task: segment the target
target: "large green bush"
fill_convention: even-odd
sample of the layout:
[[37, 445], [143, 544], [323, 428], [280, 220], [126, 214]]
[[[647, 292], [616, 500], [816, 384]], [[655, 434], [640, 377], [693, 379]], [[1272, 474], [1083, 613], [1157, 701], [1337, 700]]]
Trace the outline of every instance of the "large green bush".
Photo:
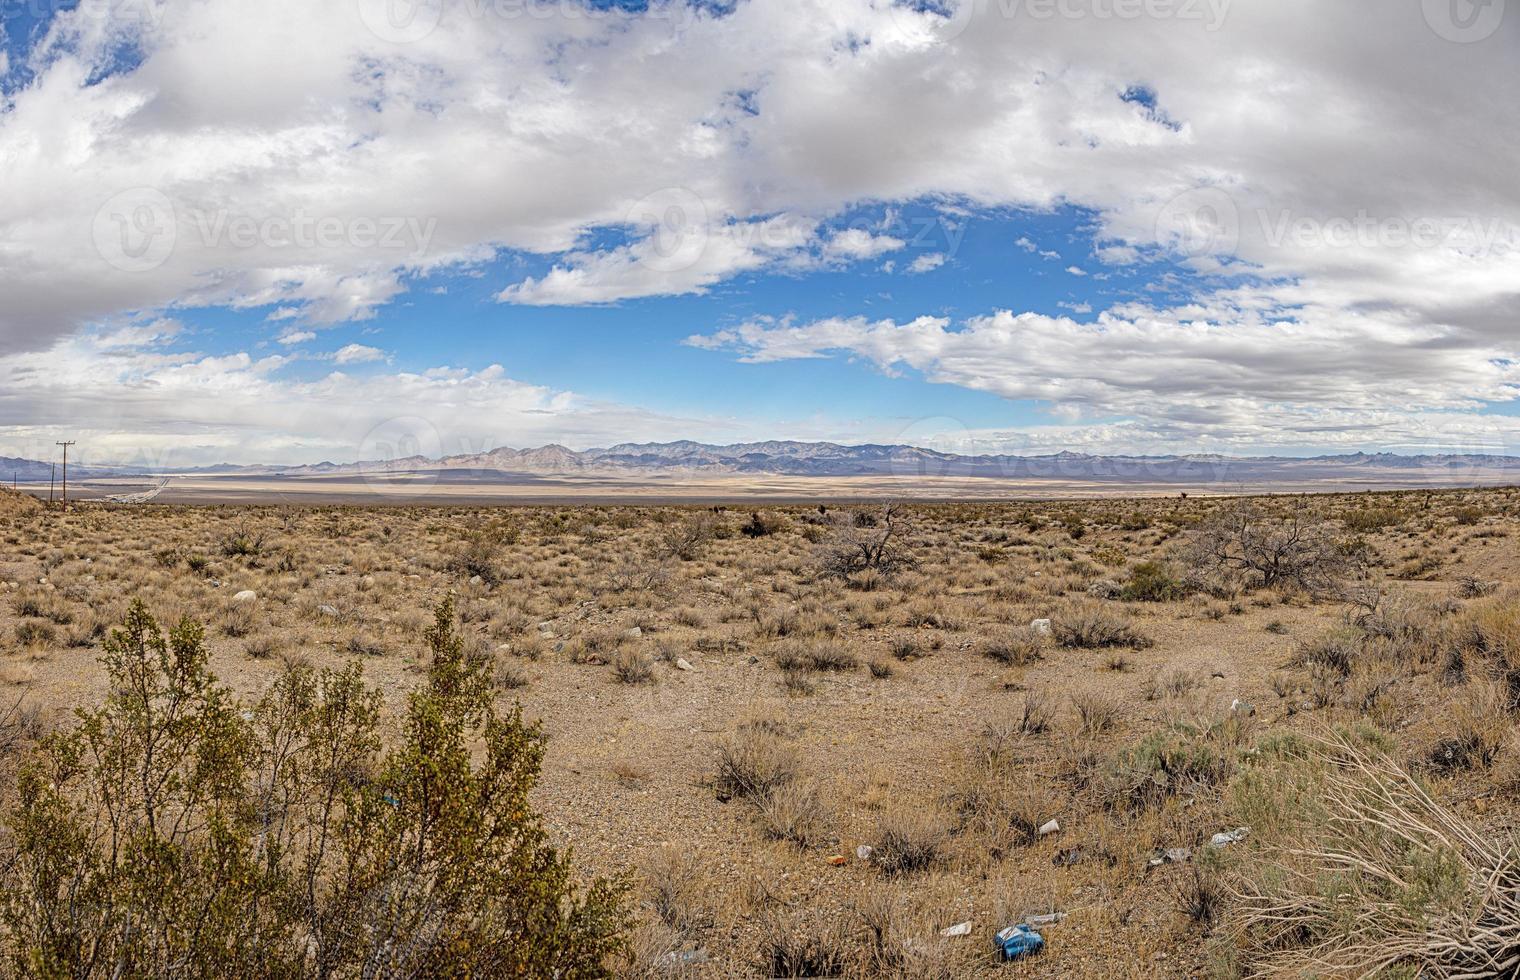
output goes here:
[[209, 672], [202, 627], [186, 619], [165, 636], [140, 601], [104, 645], [111, 692], [101, 706], [81, 711], [78, 726], [48, 737], [20, 774], [18, 802], [9, 817], [16, 850], [3, 903], [5, 954], [15, 972], [28, 977], [546, 977], [606, 977], [625, 943], [624, 883], [599, 880], [577, 890], [568, 856], [552, 848], [528, 800], [543, 759], [543, 736], [516, 711], [500, 716], [494, 708], [486, 665], [467, 658], [453, 626], [452, 602], [442, 604], [427, 638], [433, 656], [426, 682], [409, 696], [403, 729], [390, 748], [381, 747], [379, 695], [364, 684], [357, 664], [340, 671], [293, 668], [256, 704], [242, 704]]

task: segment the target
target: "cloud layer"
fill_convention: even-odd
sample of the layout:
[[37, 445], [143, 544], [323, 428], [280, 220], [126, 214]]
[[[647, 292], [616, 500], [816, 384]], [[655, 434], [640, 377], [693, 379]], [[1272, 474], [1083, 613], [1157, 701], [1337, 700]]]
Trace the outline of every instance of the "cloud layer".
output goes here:
[[[1520, 70], [1520, 18], [1496, 2], [1461, 22], [1447, 0], [1370, 7], [1305, 0], [965, 0], [941, 8], [886, 0], [740, 0], [730, 11], [672, 0], [635, 14], [581, 4], [437, 0], [392, 17], [403, 2], [104, 0], [57, 14], [0, 99], [0, 162], [9, 192], [0, 200], [0, 345], [13, 386], [35, 352], [70, 355], [82, 382], [118, 383], [121, 365], [79, 332], [202, 306], [272, 310], [286, 341], [371, 315], [404, 294], [416, 272], [479, 266], [505, 249], [550, 257], [549, 271], [498, 284], [503, 304], [572, 305], [704, 292], [741, 273], [884, 261], [903, 243], [872, 231], [828, 232], [827, 220], [858, 204], [930, 199], [965, 209], [1079, 207], [1093, 214], [1091, 267], [1173, 262], [1194, 299], [1182, 305], [1107, 309], [1091, 323], [1030, 314], [1017, 297], [968, 321], [757, 323], [704, 341], [757, 361], [847, 354], [976, 390], [1047, 403], [1066, 422], [1122, 419], [1155, 436], [1248, 444], [1289, 428], [1295, 437], [1397, 439], [1514, 396], [1515, 327], [1520, 310], [1519, 104], [1500, 83]], [[468, 372], [469, 383], [391, 370], [382, 393], [283, 382], [284, 360], [246, 358], [138, 365], [143, 426], [166, 424], [169, 392], [213, 373], [233, 392], [279, 382], [294, 394], [423, 399], [440, 386], [471, 384], [527, 411], [539, 390]], [[334, 440], [354, 422], [258, 407], [262, 430]], [[234, 437], [220, 406], [191, 399], [173, 415]], [[20, 400], [42, 396], [29, 382], [0, 394], [21, 426]], [[379, 360], [384, 353], [354, 345], [335, 353], [337, 365]], [[902, 259], [903, 271], [932, 272], [935, 257]]]

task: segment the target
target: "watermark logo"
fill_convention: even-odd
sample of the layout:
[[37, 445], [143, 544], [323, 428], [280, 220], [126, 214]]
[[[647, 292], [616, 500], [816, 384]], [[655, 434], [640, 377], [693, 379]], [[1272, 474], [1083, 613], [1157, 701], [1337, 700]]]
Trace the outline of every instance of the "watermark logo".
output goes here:
[[627, 214], [626, 223], [649, 231], [640, 254], [640, 263], [658, 273], [676, 273], [692, 267], [701, 259], [706, 249], [711, 232], [709, 212], [703, 199], [690, 189], [677, 187], [664, 189], [635, 202]]
[[906, 35], [917, 36], [927, 31], [926, 39], [938, 44], [948, 43], [963, 34], [981, 7], [985, 7], [988, 0], [907, 0], [889, 0], [888, 8], [898, 26]]
[[1439, 36], [1446, 40], [1458, 43], [1475, 43], [1489, 38], [1499, 29], [1504, 17], [1507, 0], [1422, 0], [1422, 9], [1427, 24]]
[[1271, 248], [1295, 247], [1302, 249], [1452, 249], [1477, 258], [1509, 253], [1520, 247], [1520, 230], [1499, 218], [1410, 216], [1378, 217], [1362, 209], [1354, 215], [1324, 217], [1296, 215], [1286, 210], [1276, 212], [1264, 209], [1257, 212], [1262, 240]]
[[115, 195], [97, 211], [91, 229], [97, 253], [114, 268], [131, 273], [144, 273], [161, 267], [177, 249], [194, 248], [218, 250], [325, 250], [392, 251], [405, 253], [408, 258], [420, 258], [428, 252], [437, 226], [436, 217], [314, 215], [298, 209], [291, 214], [258, 216], [232, 213], [226, 210], [177, 210], [167, 194], [152, 188], [133, 188]]
[[379, 39], [395, 44], [415, 43], [429, 36], [440, 24], [443, 12], [443, 0], [356, 0], [360, 17], [367, 28]]
[[126, 190], [114, 195], [97, 210], [92, 226], [92, 236], [97, 253], [109, 264], [119, 270], [133, 273], [150, 271], [163, 265], [174, 252], [177, 239], [177, 227], [174, 207], [167, 195], [153, 188], [140, 187]]
[[197, 211], [192, 213], [190, 225], [202, 246], [215, 249], [340, 249], [404, 251], [416, 259], [427, 253], [436, 230], [437, 218], [399, 215], [348, 217], [311, 215], [299, 209], [289, 215], [275, 215], [258, 218], [221, 211]]
[[1241, 226], [1239, 209], [1231, 196], [1218, 187], [1200, 187], [1182, 193], [1170, 200], [1158, 213], [1155, 225], [1156, 240], [1164, 246], [1186, 257], [1195, 258], [1223, 254], [1231, 254], [1239, 247]]
[[415, 416], [390, 418], [371, 429], [358, 446], [357, 460], [364, 465], [362, 480], [371, 491], [393, 497], [414, 498], [424, 495], [436, 485], [439, 479], [439, 472], [435, 467], [423, 465], [422, 460], [432, 461], [443, 457], [443, 439], [435, 426], [427, 419]]

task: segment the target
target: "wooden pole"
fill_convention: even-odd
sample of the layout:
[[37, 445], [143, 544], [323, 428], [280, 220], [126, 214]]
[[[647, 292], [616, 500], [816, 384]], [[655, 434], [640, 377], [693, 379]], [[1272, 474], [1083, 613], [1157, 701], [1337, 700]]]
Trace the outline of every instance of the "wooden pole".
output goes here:
[[74, 441], [62, 441], [55, 443], [63, 448], [62, 491], [62, 506], [65, 511], [67, 508], [67, 462], [68, 448], [76, 444]]

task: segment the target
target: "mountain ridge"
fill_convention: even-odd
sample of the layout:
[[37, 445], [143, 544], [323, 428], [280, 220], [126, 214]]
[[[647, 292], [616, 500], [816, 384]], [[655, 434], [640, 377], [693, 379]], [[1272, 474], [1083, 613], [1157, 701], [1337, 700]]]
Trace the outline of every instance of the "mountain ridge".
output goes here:
[[[1067, 450], [1039, 455], [951, 453], [903, 444], [845, 444], [821, 441], [773, 440], [722, 445], [680, 440], [669, 442], [627, 442], [579, 451], [555, 443], [522, 449], [504, 446], [481, 453], [317, 463], [292, 466], [222, 464], [178, 470], [109, 466], [69, 467], [72, 480], [171, 473], [210, 475], [254, 475], [292, 478], [354, 476], [449, 471], [489, 478], [491, 474], [654, 476], [685, 473], [819, 477], [946, 477], [1099, 479], [1104, 481], [1221, 482], [1260, 480], [1290, 475], [1297, 479], [1347, 477], [1364, 471], [1422, 473], [1449, 483], [1453, 473], [1468, 471], [1520, 477], [1520, 457], [1477, 453], [1447, 454], [1345, 453], [1314, 456], [1234, 456], [1215, 453], [1171, 454], [1093, 454]], [[0, 456], [0, 477], [15, 473], [22, 482], [47, 482], [51, 463]]]

